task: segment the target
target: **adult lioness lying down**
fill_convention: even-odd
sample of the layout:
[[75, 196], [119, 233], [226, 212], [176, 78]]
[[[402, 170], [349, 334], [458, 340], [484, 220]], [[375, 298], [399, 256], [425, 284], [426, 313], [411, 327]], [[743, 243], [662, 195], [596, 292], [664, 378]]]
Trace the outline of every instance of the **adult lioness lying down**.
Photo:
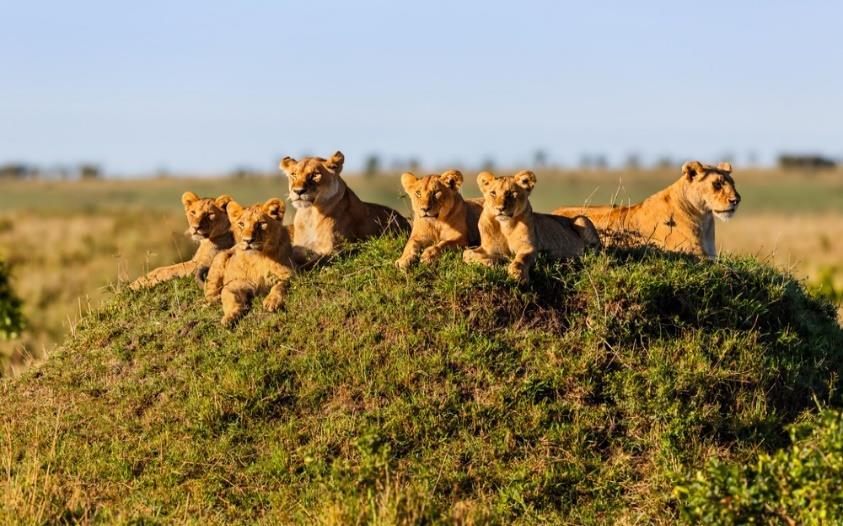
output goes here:
[[307, 157], [300, 160], [285, 156], [280, 163], [280, 167], [288, 177], [289, 187], [289, 200], [296, 211], [293, 233], [294, 255], [297, 264], [305, 264], [315, 257], [332, 254], [342, 241], [353, 241], [360, 240], [389, 231], [408, 232], [410, 226], [408, 221], [396, 211], [386, 206], [361, 201], [340, 176], [344, 160], [343, 154], [338, 151], [329, 159]]
[[508, 270], [509, 276], [523, 283], [529, 281], [529, 271], [540, 251], [558, 259], [565, 259], [582, 255], [586, 250], [599, 248], [601, 244], [598, 233], [590, 220], [583, 216], [571, 218], [533, 212], [528, 198], [536, 183], [536, 177], [533, 172], [524, 170], [511, 177], [496, 177], [490, 172], [479, 173], [477, 181], [484, 197], [483, 207], [478, 223], [481, 247], [466, 249], [463, 253], [463, 260], [468, 263], [478, 263], [490, 266], [498, 262], [511, 258]]
[[731, 174], [732, 168], [729, 163], [721, 163], [715, 166], [702, 164], [698, 161], [690, 161], [682, 166], [682, 177], [667, 188], [632, 206], [604, 206], [564, 207], [554, 210], [554, 214], [569, 217], [587, 215], [598, 228], [605, 244], [637, 244], [652, 243], [668, 250], [687, 252], [711, 258], [716, 257], [714, 217], [726, 221], [734, 215], [741, 201]]

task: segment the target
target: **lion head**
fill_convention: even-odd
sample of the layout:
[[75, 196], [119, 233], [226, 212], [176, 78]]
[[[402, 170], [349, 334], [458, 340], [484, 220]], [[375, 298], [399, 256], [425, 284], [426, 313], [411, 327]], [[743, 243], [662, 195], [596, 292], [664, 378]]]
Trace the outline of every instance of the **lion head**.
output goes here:
[[477, 179], [478, 185], [484, 197], [484, 210], [493, 213], [495, 218], [500, 222], [505, 222], [522, 214], [529, 206], [528, 198], [537, 181], [534, 172], [523, 170], [513, 176], [501, 177], [495, 177], [491, 172], [481, 172]]
[[463, 180], [463, 174], [457, 170], [449, 170], [437, 175], [429, 175], [418, 179], [413, 173], [409, 172], [402, 174], [401, 179], [402, 186], [411, 199], [414, 217], [431, 220], [445, 216], [454, 208]]
[[731, 175], [732, 167], [730, 163], [721, 163], [715, 166], [702, 164], [698, 161], [685, 162], [682, 168], [683, 175], [688, 184], [686, 192], [686, 196], [701, 210], [705, 212], [711, 212], [720, 220], [726, 221], [734, 215], [741, 201], [741, 197], [736, 189], [734, 180]]
[[229, 195], [221, 195], [215, 199], [209, 198], [199, 198], [195, 193], [187, 191], [183, 194], [181, 199], [189, 226], [188, 232], [192, 238], [198, 241], [205, 239], [212, 239], [226, 234], [230, 228], [230, 223], [226, 212], [228, 204], [233, 201]]
[[338, 150], [328, 160], [318, 157], [306, 157], [298, 161], [288, 156], [281, 160], [279, 166], [288, 177], [290, 203], [296, 208], [304, 208], [328, 201], [340, 191], [340, 181], [339, 177], [344, 163], [344, 155]]
[[242, 250], [249, 250], [260, 251], [277, 245], [286, 231], [283, 222], [285, 207], [284, 201], [279, 198], [271, 198], [262, 204], [258, 204], [245, 208], [233, 201], [228, 204], [228, 216], [231, 223], [231, 229], [235, 236], [236, 246]]

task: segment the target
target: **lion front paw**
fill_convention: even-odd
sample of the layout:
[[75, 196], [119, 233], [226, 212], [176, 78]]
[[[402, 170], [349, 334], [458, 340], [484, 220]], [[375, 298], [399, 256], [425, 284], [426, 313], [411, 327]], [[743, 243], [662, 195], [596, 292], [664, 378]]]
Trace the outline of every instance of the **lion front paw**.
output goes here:
[[522, 265], [518, 263], [513, 262], [508, 266], [507, 271], [510, 277], [516, 281], [521, 284], [525, 284], [529, 282], [529, 273], [527, 269]]
[[402, 271], [406, 271], [412, 263], [412, 258], [406, 257], [402, 257], [395, 261], [395, 267]]
[[276, 295], [268, 295], [263, 302], [263, 308], [269, 312], [274, 312], [279, 309], [283, 302], [283, 297]]
[[221, 325], [228, 329], [232, 329], [236, 325], [240, 318], [242, 313], [238, 311], [230, 313], [224, 315], [221, 320]]
[[420, 263], [428, 264], [438, 257], [439, 253], [440, 252], [438, 248], [434, 246], [430, 246], [423, 251], [420, 257]]

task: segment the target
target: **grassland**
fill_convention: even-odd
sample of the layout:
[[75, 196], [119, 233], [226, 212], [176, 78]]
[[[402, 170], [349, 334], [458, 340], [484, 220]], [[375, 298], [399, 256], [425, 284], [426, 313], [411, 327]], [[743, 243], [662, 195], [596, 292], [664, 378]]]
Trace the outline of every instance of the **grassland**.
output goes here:
[[[278, 313], [262, 312], [259, 299], [234, 332], [219, 327], [219, 309], [205, 306], [195, 284], [186, 277], [137, 294], [120, 287], [105, 304], [80, 321], [63, 348], [38, 367], [0, 384], [4, 404], [0, 408], [0, 522], [156, 524], [675, 524], [679, 519], [695, 523], [699, 506], [723, 507], [707, 488], [720, 488], [720, 478], [688, 484], [712, 460], [742, 465], [788, 444], [787, 425], [809, 421], [818, 405], [840, 407], [843, 334], [831, 306], [806, 294], [798, 282], [752, 258], [726, 257], [715, 263], [651, 250], [608, 251], [571, 262], [538, 261], [529, 287], [517, 287], [503, 270], [464, 265], [456, 253], [406, 275], [392, 267], [404, 240], [384, 237], [351, 248], [320, 269], [294, 277], [285, 309]], [[798, 499], [783, 493], [773, 509], [744, 507], [737, 492], [732, 498], [735, 523], [779, 524], [783, 517], [806, 517]], [[836, 457], [801, 457], [828, 486], [833, 474], [822, 462]], [[817, 524], [836, 524], [842, 509], [829, 497], [825, 518], [813, 512]], [[815, 489], [815, 480], [794, 480]], [[792, 464], [789, 455], [772, 465]]]
[[[180, 193], [189, 188], [201, 195], [228, 193], [246, 203], [286, 194], [286, 181], [280, 176], [188, 179], [174, 178], [120, 181], [35, 182], [0, 182], [0, 256], [13, 266], [15, 291], [23, 298], [28, 325], [21, 338], [0, 344], [0, 360], [3, 371], [18, 370], [31, 358], [45, 355], [71, 330], [81, 315], [109, 295], [113, 284], [128, 281], [146, 269], [188, 257], [194, 248], [184, 234], [185, 225], [179, 202]], [[726, 253], [751, 254], [815, 281], [821, 276], [839, 289], [843, 286], [843, 238], [834, 234], [843, 230], [843, 175], [840, 171], [811, 174], [760, 170], [737, 172], [737, 182], [744, 199], [741, 210], [729, 224], [718, 223], [718, 246]], [[676, 179], [676, 171], [602, 172], [547, 171], [539, 173], [539, 184], [532, 198], [536, 210], [549, 210], [562, 203], [636, 201]], [[390, 204], [409, 216], [409, 204], [402, 198], [397, 173], [371, 178], [348, 176], [349, 183], [365, 199]], [[464, 191], [467, 196], [479, 195], [470, 174]]]

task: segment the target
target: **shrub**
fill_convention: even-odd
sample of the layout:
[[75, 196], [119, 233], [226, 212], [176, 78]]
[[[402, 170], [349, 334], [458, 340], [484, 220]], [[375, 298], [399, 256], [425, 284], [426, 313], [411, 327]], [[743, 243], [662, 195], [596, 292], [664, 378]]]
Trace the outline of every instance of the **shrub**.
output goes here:
[[843, 414], [839, 411], [828, 410], [804, 423], [790, 427], [791, 446], [770, 454], [762, 453], [750, 464], [713, 461], [696, 475], [677, 486], [675, 493], [679, 501], [682, 518], [689, 523], [727, 525], [750, 524], [771, 524], [834, 525], [843, 523]]
[[8, 269], [8, 265], [0, 261], [0, 336], [4, 339], [14, 338], [18, 336], [23, 327], [24, 322], [21, 310], [21, 301], [14, 293], [11, 286]]

